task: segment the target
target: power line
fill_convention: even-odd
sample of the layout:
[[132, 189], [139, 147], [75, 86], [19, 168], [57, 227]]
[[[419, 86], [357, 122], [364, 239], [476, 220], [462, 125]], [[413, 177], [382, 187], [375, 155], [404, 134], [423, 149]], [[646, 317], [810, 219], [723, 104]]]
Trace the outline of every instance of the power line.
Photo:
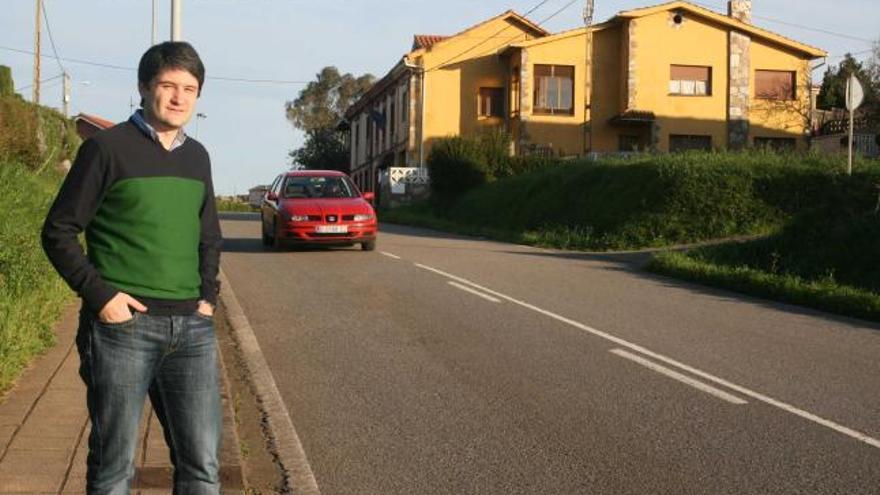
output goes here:
[[270, 84], [309, 84], [311, 81], [291, 80], [260, 79], [214, 76], [212, 77], [206, 77], [206, 79], [218, 81], [238, 82]]
[[571, 0], [564, 6], [549, 16], [538, 23], [539, 26], [541, 26], [549, 21], [569, 8], [575, 3], [581, 0]]
[[[450, 62], [470, 52], [483, 44], [488, 40], [496, 37], [511, 27], [511, 25], [509, 24], [488, 38], [480, 42], [473, 45], [469, 48], [446, 60], [428, 69], [425, 69], [424, 72], [429, 72], [444, 66]], [[543, 0], [527, 11], [523, 16], [526, 17], [550, 1], [551, 0]]]
[[868, 54], [874, 51], [873, 49], [866, 49], [868, 50], [857, 51], [859, 52], [848, 53], [840, 55], [833, 55], [826, 58], [830, 59], [845, 58], [847, 55], [855, 57], [858, 56]]
[[[56, 75], [50, 78], [44, 79], [40, 81], [41, 84], [50, 81], [64, 77], [64, 73]], [[33, 83], [25, 86], [21, 87], [15, 89], [15, 92], [20, 92], [29, 88], [33, 87]]]
[[[777, 19], [753, 14], [752, 18], [759, 19], [805, 30], [817, 32], [829, 35], [871, 44], [875, 43], [875, 40], [868, 39], [832, 31], [821, 28], [813, 27], [790, 22]], [[697, 5], [712, 10], [714, 13], [717, 9], [722, 7], [708, 5], [695, 1], [691, 0], [691, 2]]]
[[46, 25], [47, 31], [53, 51], [56, 60], [62, 73], [66, 73], [67, 72], [61, 63], [61, 60], [59, 56], [51, 29], [45, 4], [44, 0], [40, 0], [42, 7], [42, 14]]
[[[207, 80], [235, 82], [270, 84], [308, 84], [310, 81], [292, 80], [266, 79], [246, 78], [217, 76], [207, 76]], [[71, 63], [132, 72], [137, 72], [136, 68], [98, 62], [88, 60], [69, 58], [61, 58], [59, 59]], [[34, 51], [24, 50], [0, 45], [0, 49], [25, 54], [34, 55]], [[47, 55], [41, 55], [44, 57], [50, 57]]]
[[843, 38], [863, 42], [869, 44], [873, 44], [874, 40], [858, 37], [818, 28], [798, 24], [771, 18], [760, 16], [753, 16], [755, 18], [797, 28], [822, 33]]

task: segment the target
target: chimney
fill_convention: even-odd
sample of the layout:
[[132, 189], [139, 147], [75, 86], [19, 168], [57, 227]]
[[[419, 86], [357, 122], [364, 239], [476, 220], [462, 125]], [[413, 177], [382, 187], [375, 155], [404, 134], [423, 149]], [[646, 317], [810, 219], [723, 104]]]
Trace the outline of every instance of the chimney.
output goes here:
[[728, 0], [728, 14], [730, 17], [745, 23], [751, 23], [752, 17], [752, 0]]

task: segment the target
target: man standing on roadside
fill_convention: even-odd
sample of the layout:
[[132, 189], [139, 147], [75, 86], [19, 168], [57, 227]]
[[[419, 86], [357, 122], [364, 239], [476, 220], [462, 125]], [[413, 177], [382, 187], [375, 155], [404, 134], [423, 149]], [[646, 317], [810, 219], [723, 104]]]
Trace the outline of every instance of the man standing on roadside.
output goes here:
[[[87, 387], [87, 403], [91, 422], [86, 490], [90, 494], [128, 494], [134, 471], [134, 454], [145, 396], [149, 397], [162, 424], [174, 467], [174, 494], [219, 494], [219, 450], [222, 428], [217, 355], [212, 317], [219, 287], [217, 279], [221, 239], [207, 151], [181, 129], [191, 117], [204, 82], [204, 67], [193, 46], [183, 42], [167, 42], [151, 47], [141, 58], [137, 74], [142, 107], [130, 119], [85, 141], [48, 214], [42, 231], [43, 248], [55, 268], [83, 301], [76, 343], [81, 361], [80, 374]], [[85, 230], [87, 257], [76, 236]]]

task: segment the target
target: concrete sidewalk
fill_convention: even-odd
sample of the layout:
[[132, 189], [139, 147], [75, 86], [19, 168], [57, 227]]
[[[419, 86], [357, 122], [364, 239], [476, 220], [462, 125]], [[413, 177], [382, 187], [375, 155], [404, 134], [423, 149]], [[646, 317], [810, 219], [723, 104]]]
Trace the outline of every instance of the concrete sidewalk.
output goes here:
[[[75, 341], [79, 304], [75, 303], [65, 310], [56, 328], [57, 343], [51, 350], [34, 361], [0, 403], [0, 494], [20, 494], [45, 493], [64, 494], [85, 493], [87, 442], [90, 429], [85, 399], [85, 388], [78, 374], [79, 362]], [[147, 400], [143, 417], [136, 456], [136, 473], [132, 492], [137, 494], [170, 493], [172, 470], [161, 427]], [[221, 453], [221, 477], [224, 493], [241, 493], [245, 484], [242, 474], [239, 443], [236, 432], [228, 382], [224, 364], [222, 391], [224, 411], [223, 447]]]

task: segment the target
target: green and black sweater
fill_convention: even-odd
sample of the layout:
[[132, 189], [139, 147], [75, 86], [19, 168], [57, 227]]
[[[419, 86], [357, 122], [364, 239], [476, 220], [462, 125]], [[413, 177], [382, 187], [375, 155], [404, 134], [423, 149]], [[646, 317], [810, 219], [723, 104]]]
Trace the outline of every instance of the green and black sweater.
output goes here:
[[[221, 237], [214, 198], [209, 157], [203, 146], [190, 137], [170, 152], [139, 129], [131, 120], [97, 134], [83, 143], [47, 217], [42, 232], [43, 247], [49, 259], [71, 288], [82, 297], [88, 309], [96, 313], [120, 290], [145, 303], [150, 314], [179, 315], [193, 313], [200, 298], [216, 304]], [[86, 231], [87, 256], [83, 251], [76, 236]]]

